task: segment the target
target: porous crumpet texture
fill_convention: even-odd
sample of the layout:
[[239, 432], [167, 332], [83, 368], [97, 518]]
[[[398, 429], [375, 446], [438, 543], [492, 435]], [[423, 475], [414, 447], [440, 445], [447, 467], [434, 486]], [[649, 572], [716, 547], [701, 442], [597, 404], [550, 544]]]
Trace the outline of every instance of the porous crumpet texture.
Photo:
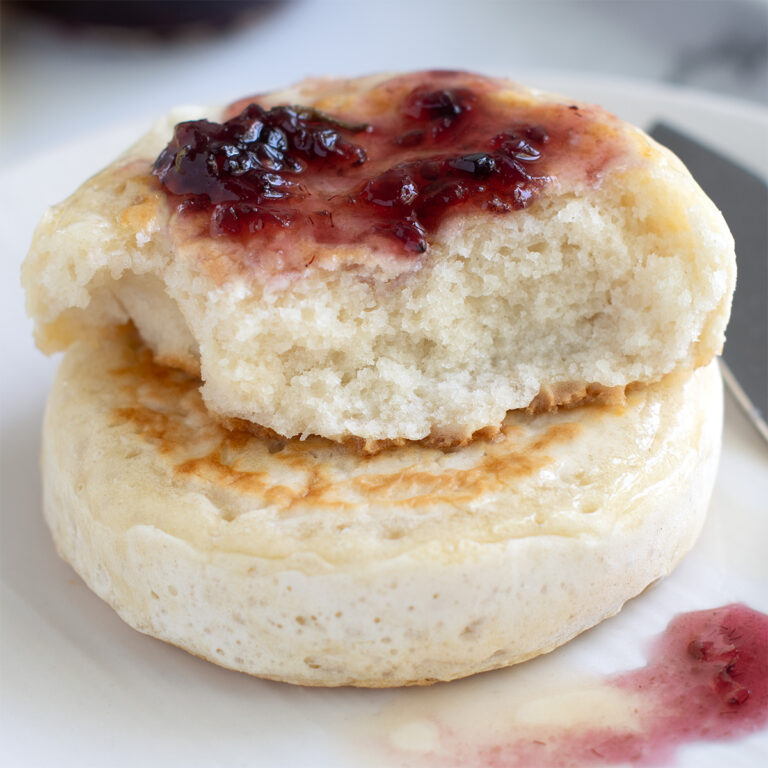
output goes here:
[[93, 590], [134, 627], [219, 664], [259, 676], [308, 685], [394, 686], [448, 680], [522, 661], [557, 646], [620, 609], [623, 603], [670, 570], [692, 545], [700, 529], [714, 479], [720, 441], [722, 394], [717, 363], [628, 393], [625, 407], [592, 405], [535, 416], [510, 412], [496, 440], [479, 440], [451, 454], [416, 443], [363, 458], [326, 439], [271, 441], [223, 429], [206, 411], [195, 378], [154, 364], [149, 354], [125, 335], [96, 346], [78, 342], [64, 356], [46, 411], [43, 453], [45, 515], [58, 549]]
[[[508, 410], [526, 407], [543, 387], [595, 383], [609, 387], [656, 381], [669, 372], [707, 364], [721, 349], [735, 278], [733, 242], [723, 218], [677, 159], [637, 130], [592, 107], [584, 107], [600, 117], [622, 151], [604, 174], [589, 184], [564, 176], [548, 186], [528, 209], [504, 215], [475, 213], [451, 215], [441, 226], [418, 266], [352, 245], [328, 250], [307, 242], [300, 246], [302, 267], [267, 275], [245, 268], [235, 245], [222, 239], [199, 242], [171, 224], [171, 207], [149, 175], [152, 162], [168, 141], [177, 121], [205, 116], [219, 120], [222, 111], [194, 109], [173, 113], [112, 166], [84, 184], [71, 198], [44, 214], [22, 274], [40, 346], [47, 352], [65, 348], [90, 328], [133, 321], [158, 359], [202, 376], [205, 405], [221, 418], [240, 418], [287, 436], [318, 434], [333, 439], [393, 440], [431, 438], [460, 442], [477, 430], [501, 424]], [[332, 112], [380, 84], [383, 77], [349, 81], [312, 81], [262, 99], [263, 104], [304, 103]], [[559, 99], [506, 83], [507, 97], [527, 103]]]

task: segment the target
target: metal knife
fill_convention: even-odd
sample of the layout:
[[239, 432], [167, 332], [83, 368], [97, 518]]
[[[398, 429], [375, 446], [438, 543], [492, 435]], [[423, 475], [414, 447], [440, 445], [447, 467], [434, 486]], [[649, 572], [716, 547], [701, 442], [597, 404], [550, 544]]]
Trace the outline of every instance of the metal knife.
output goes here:
[[665, 123], [657, 123], [648, 131], [652, 137], [673, 151], [683, 161], [697, 181], [722, 212], [734, 236], [736, 247], [738, 275], [722, 364], [723, 375], [727, 385], [764, 439], [768, 441], [768, 186], [764, 179]]

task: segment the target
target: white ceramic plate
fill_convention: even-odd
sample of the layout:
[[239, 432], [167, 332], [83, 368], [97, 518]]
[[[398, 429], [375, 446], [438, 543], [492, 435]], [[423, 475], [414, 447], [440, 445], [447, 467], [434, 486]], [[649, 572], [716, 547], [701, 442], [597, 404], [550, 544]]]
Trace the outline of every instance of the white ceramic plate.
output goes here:
[[[515, 668], [425, 690], [366, 691], [305, 689], [253, 679], [216, 667], [130, 629], [57, 557], [42, 520], [38, 457], [41, 415], [56, 362], [46, 359], [33, 348], [30, 322], [25, 318], [18, 273], [34, 225], [45, 205], [58, 201], [131, 142], [145, 126], [123, 126], [20, 162], [0, 175], [0, 232], [3, 259], [0, 285], [4, 367], [2, 409], [2, 677], [0, 735], [6, 765], [38, 767], [133, 766], [303, 766], [420, 765], [424, 755], [440, 747], [423, 725], [446, 711], [474, 712], [482, 721], [501, 717], [499, 702], [544, 689], [572, 688], [574, 681], [643, 665], [646, 641], [661, 632], [676, 613], [741, 602], [768, 613], [768, 450], [731, 401], [727, 402], [724, 451], [709, 520], [697, 547], [671, 576], [628, 604], [620, 614], [549, 655]], [[644, 126], [661, 117], [768, 176], [768, 116], [758, 107], [655, 85], [531, 72], [525, 79], [541, 88], [604, 104], [623, 118]], [[678, 751], [679, 766], [768, 765], [768, 731], [737, 741], [692, 743]], [[389, 750], [393, 738], [405, 748]]]

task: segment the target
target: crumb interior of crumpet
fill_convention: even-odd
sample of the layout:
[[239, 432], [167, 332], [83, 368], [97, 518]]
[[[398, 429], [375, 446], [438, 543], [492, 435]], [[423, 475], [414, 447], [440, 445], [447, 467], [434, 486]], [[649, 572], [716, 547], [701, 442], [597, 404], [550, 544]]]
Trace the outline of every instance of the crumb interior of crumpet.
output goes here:
[[132, 321], [159, 360], [201, 375], [206, 406], [221, 418], [290, 437], [315, 434], [369, 448], [423, 439], [452, 446], [497, 429], [508, 410], [574, 404], [597, 392], [621, 393], [625, 386], [707, 363], [721, 348], [734, 280], [733, 244], [722, 218], [674, 156], [600, 108], [528, 90], [508, 81], [462, 72], [439, 71], [352, 79], [311, 79], [287, 90], [243, 100], [223, 109], [199, 110], [193, 121], [171, 116], [123, 157], [46, 215], [37, 232], [24, 274], [41, 346], [61, 349], [87, 327]]

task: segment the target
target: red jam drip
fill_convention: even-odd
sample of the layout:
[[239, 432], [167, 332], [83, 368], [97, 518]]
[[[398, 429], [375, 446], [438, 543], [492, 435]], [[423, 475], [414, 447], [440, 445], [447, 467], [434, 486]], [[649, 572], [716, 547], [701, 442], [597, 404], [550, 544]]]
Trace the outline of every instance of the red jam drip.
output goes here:
[[[540, 109], [523, 102], [517, 107], [492, 97], [502, 87], [494, 81], [460, 73], [426, 73], [388, 82], [406, 84], [391, 88], [392, 102], [387, 111], [372, 109], [364, 94], [357, 114], [331, 116], [306, 107], [278, 106], [266, 109], [254, 102], [223, 124], [201, 120], [177, 124], [173, 139], [156, 160], [153, 172], [182, 211], [206, 214], [211, 237], [234, 237], [246, 243], [254, 238], [273, 239], [283, 230], [300, 231], [317, 242], [331, 244], [396, 242], [403, 253], [424, 253], [429, 239], [450, 212], [465, 206], [501, 214], [530, 205], [568, 152], [594, 153], [596, 142], [588, 137], [588, 123], [578, 109], [551, 103]], [[597, 168], [606, 158], [593, 158]]]
[[456, 765], [490, 768], [573, 768], [603, 765], [659, 766], [671, 764], [679, 746], [699, 740], [730, 740], [745, 736], [768, 726], [768, 616], [739, 603], [715, 609], [683, 614], [675, 618], [654, 644], [646, 667], [609, 678], [606, 684], [636, 695], [639, 729], [627, 731], [602, 727], [598, 721], [592, 727], [556, 728], [543, 726], [510, 736], [509, 741], [491, 745], [462, 744], [460, 734], [446, 734], [446, 738], [455, 740]]
[[619, 740], [608, 741], [605, 746], [611, 748], [614, 760], [630, 759], [633, 749], [641, 755], [636, 764], [654, 765], [671, 758], [679, 745], [694, 740], [734, 739], [768, 726], [768, 616], [740, 603], [715, 609], [683, 614], [675, 618], [655, 643], [647, 667], [614, 678], [611, 682], [618, 687], [640, 693], [648, 699], [646, 732], [638, 736], [634, 744], [625, 743], [618, 747]]

